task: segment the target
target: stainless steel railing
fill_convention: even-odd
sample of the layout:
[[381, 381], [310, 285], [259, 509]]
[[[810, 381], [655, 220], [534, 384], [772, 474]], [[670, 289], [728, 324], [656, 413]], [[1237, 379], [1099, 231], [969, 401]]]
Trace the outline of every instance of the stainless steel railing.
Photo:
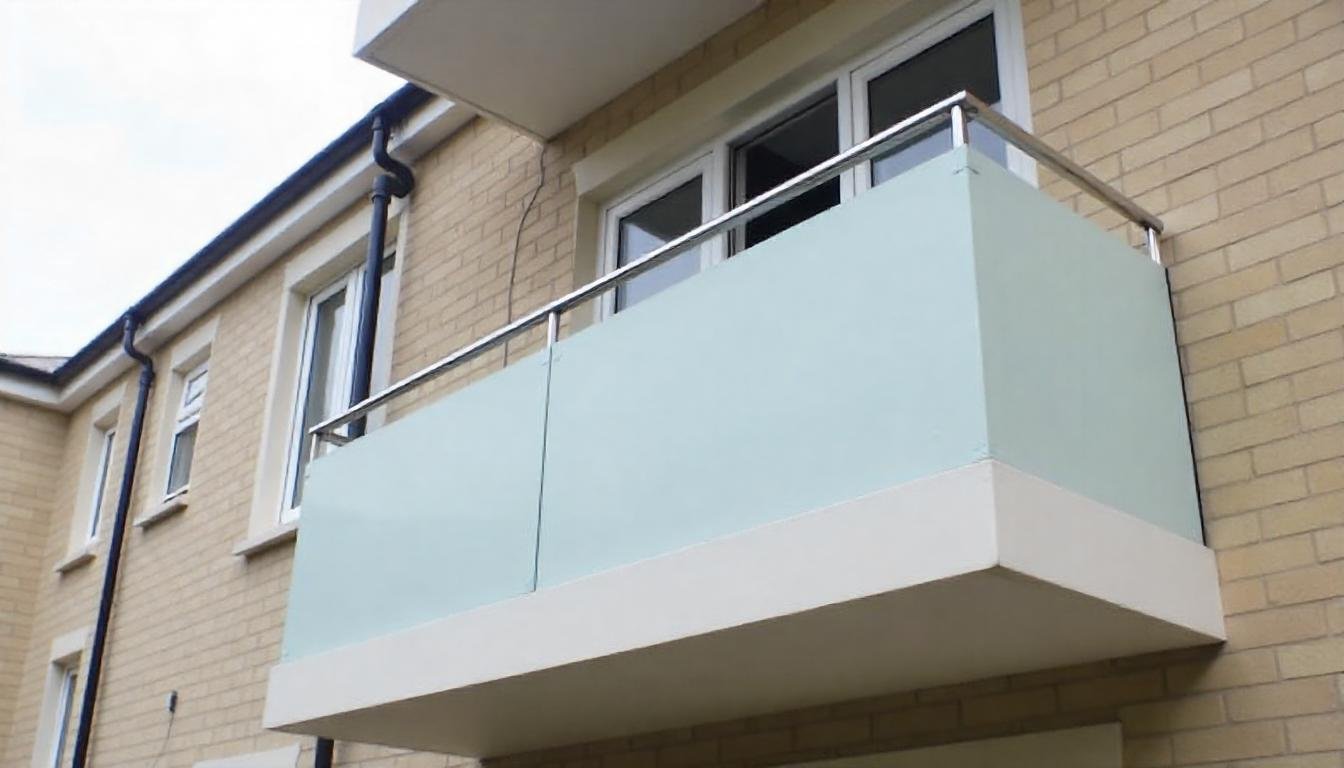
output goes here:
[[499, 328], [311, 428], [311, 437], [340, 444], [350, 441], [336, 430], [530, 329], [547, 324], [547, 346], [556, 343], [562, 314], [661, 264], [676, 255], [743, 224], [838, 176], [842, 172], [942, 126], [950, 124], [953, 147], [968, 143], [967, 121], [979, 121], [1009, 144], [1084, 189], [1145, 231], [1148, 250], [1154, 261], [1161, 264], [1158, 241], [1163, 225], [1161, 221], [1129, 198], [992, 109], [976, 97], [963, 91], [940, 101], [656, 249]]

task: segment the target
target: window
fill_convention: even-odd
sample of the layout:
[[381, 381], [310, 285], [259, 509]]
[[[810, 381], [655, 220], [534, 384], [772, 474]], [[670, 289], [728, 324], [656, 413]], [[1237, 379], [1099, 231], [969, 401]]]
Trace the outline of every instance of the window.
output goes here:
[[[733, 150], [733, 206], [740, 205], [837, 154], [840, 146], [838, 101], [835, 89], [831, 88], [813, 103], [805, 103], [755, 136], [742, 141]], [[749, 222], [734, 235], [734, 251], [748, 248], [839, 203], [841, 198], [841, 179], [836, 178]]]
[[[701, 158], [623, 197], [604, 209], [600, 269], [610, 272], [697, 226], [763, 193], [928, 106], [963, 89], [1022, 123], [1029, 113], [1016, 0], [971, 0], [948, 4], [941, 16], [930, 19], [879, 49], [843, 67], [788, 100], [785, 106], [757, 116], [695, 153]], [[697, 252], [683, 254], [621, 286], [603, 306], [605, 314], [624, 309], [680, 281], [729, 254], [745, 250], [836, 205], [850, 195], [884, 181], [950, 148], [950, 132], [945, 129], [921, 136], [758, 217], [725, 237], [702, 244]], [[1029, 160], [974, 121], [969, 136], [976, 150], [1032, 180], [1035, 174]]]
[[187, 490], [189, 482], [201, 411], [204, 404], [208, 375], [208, 366], [203, 364], [183, 376], [182, 391], [174, 425], [169, 456], [165, 495], [171, 497]]
[[106, 493], [112, 463], [115, 438], [115, 429], [108, 428], [97, 431], [96, 441], [98, 445], [98, 462], [95, 471], [87, 518], [88, 522], [86, 541], [93, 541], [97, 537], [101, 516], [101, 511]]
[[50, 738], [50, 761], [46, 764], [54, 768], [62, 768], [65, 762], [65, 750], [69, 735], [78, 675], [74, 667], [57, 665], [57, 671], [59, 678], [54, 723]]
[[[705, 156], [669, 174], [611, 209], [607, 214], [608, 271], [624, 266], [671, 241], [702, 223], [710, 213], [710, 196], [706, 194], [706, 178], [711, 176], [711, 157]], [[715, 249], [702, 246], [682, 253], [659, 266], [617, 287], [607, 306], [607, 312], [620, 311], [696, 273], [715, 260]]]
[[[966, 90], [997, 109], [1001, 102], [994, 21], [993, 15], [987, 15], [912, 56], [899, 49], [862, 69], [855, 75], [867, 103], [865, 118], [868, 134], [876, 134], [955, 92]], [[942, 130], [916, 139], [871, 161], [871, 184], [878, 184], [947, 150], [950, 146], [950, 133]], [[1006, 164], [1006, 146], [1002, 139], [976, 122], [969, 124], [972, 146], [1001, 164]]]
[[[297, 517], [303, 494], [303, 480], [308, 464], [313, 458], [314, 442], [309, 436], [310, 429], [346, 408], [350, 402], [356, 336], [364, 270], [361, 266], [309, 298], [305, 322], [301, 369], [281, 520], [288, 521]], [[389, 282], [396, 256], [390, 253], [382, 261], [382, 296], [390, 295]], [[380, 301], [379, 326], [394, 309], [392, 301]]]

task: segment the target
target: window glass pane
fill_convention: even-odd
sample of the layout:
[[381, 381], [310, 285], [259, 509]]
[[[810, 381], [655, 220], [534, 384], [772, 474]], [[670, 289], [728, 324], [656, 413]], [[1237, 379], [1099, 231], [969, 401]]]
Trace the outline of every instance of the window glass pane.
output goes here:
[[55, 730], [52, 736], [52, 757], [50, 765], [54, 768], [61, 768], [64, 761], [65, 746], [69, 733], [77, 675], [72, 671], [65, 671], [62, 679], [57, 710], [57, 719], [55, 723]]
[[[696, 177], [619, 220], [617, 267], [631, 262], [690, 230], [702, 222], [702, 178]], [[616, 308], [618, 312], [698, 272], [700, 263], [700, 255], [698, 247], [680, 254], [616, 288]]]
[[342, 379], [339, 365], [341, 354], [340, 346], [344, 318], [346, 294], [343, 289], [318, 303], [313, 310], [312, 331], [307, 352], [310, 361], [307, 381], [303, 394], [299, 441], [290, 506], [298, 506], [301, 501], [304, 471], [311, 456], [312, 441], [308, 437], [309, 430], [333, 414], [342, 404], [337, 402]]
[[208, 371], [202, 371], [184, 383], [182, 408], [183, 412], [193, 412], [199, 409], [203, 401], [206, 389]]
[[194, 423], [177, 433], [174, 437], [170, 462], [168, 482], [166, 493], [170, 495], [184, 488], [189, 480], [198, 425]]
[[[832, 93], [821, 100], [808, 105], [759, 136], [734, 149], [735, 187], [735, 207], [771, 189], [837, 154], [839, 149], [837, 97]], [[840, 203], [840, 179], [834, 179], [747, 223], [740, 234], [739, 248], [747, 248]]]
[[[993, 20], [992, 15], [971, 25], [868, 82], [869, 133], [875, 134], [952, 94], [964, 90], [997, 108], [1001, 98], [1000, 93]], [[944, 129], [916, 139], [872, 161], [872, 183], [877, 184], [950, 149], [950, 132]], [[1003, 140], [973, 121], [970, 131], [971, 143], [977, 150], [1002, 164], [1006, 164], [1006, 149]]]
[[115, 430], [107, 430], [103, 434], [94, 486], [89, 513], [88, 539], [92, 539], [96, 536], [100, 521], [100, 517], [112, 462], [112, 453], [115, 436]]

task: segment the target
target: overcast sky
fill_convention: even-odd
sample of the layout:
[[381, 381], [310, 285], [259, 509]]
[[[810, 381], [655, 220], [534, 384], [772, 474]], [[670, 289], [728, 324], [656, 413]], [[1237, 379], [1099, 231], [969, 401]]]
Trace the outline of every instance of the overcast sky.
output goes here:
[[0, 352], [71, 354], [312, 155], [400, 85], [401, 81], [351, 57], [356, 0], [0, 0]]

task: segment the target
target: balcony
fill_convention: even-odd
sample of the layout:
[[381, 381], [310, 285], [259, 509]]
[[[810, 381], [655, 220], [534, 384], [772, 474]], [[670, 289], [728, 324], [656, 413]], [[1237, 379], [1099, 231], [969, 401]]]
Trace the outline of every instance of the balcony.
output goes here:
[[550, 138], [757, 6], [761, 0], [680, 0], [675, 4], [654, 0], [586, 0], [503, 2], [496, 0], [361, 0], [356, 27], [355, 55], [369, 63], [506, 122], [537, 137]]
[[[606, 321], [587, 328], [315, 461], [308, 478], [281, 663], [271, 673], [265, 724], [285, 731], [477, 756], [493, 756], [1218, 641], [1224, 633], [1213, 556], [1200, 542], [1200, 521], [1164, 270], [1160, 265], [966, 146], [959, 146]], [[399, 386], [404, 389], [525, 326], [542, 323], [609, 284], [583, 289]], [[810, 178], [871, 157], [910, 123], [877, 136]], [[735, 223], [738, 211], [667, 246], [667, 254]]]

